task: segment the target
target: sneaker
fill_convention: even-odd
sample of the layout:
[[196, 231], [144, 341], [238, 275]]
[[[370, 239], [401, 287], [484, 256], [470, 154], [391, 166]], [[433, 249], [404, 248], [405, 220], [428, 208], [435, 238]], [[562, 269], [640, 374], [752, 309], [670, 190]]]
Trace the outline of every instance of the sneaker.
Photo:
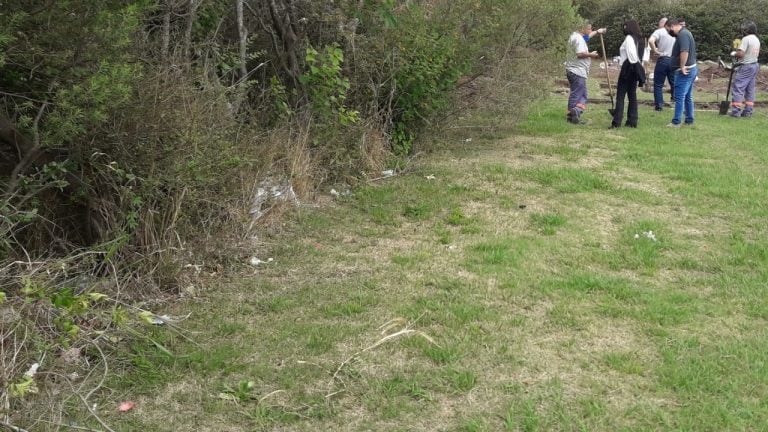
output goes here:
[[676, 128], [678, 129], [682, 126], [679, 124], [670, 123], [665, 126], [668, 128]]
[[661, 106], [656, 106], [654, 109], [654, 110], [659, 112], [664, 110], [663, 109]]

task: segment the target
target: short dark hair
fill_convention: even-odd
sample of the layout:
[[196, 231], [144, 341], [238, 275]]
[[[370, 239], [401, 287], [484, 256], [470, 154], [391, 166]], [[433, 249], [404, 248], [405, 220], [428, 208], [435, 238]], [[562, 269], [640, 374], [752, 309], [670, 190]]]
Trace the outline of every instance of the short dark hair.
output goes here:
[[680, 24], [685, 22], [685, 20], [681, 18], [671, 18], [667, 21], [666, 25], [670, 26]]

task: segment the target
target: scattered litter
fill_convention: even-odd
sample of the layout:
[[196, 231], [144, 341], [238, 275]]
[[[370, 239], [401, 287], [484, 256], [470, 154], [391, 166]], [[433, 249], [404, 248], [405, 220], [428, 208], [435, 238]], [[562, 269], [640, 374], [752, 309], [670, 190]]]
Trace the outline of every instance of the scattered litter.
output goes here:
[[220, 392], [217, 396], [219, 399], [224, 400], [236, 402], [238, 401], [238, 399], [236, 395], [230, 393]]
[[257, 188], [250, 211], [249, 212], [255, 220], [259, 219], [271, 209], [274, 205], [274, 201], [290, 202], [296, 204], [298, 203], [298, 199], [289, 180], [283, 180], [280, 183], [268, 178], [261, 182], [260, 186]]
[[135, 408], [136, 404], [135, 402], [131, 401], [122, 401], [118, 406], [118, 411], [121, 412], [127, 412]]
[[424, 177], [428, 180], [434, 180], [437, 178], [433, 175], [428, 175]]
[[472, 138], [468, 138], [463, 141], [467, 143], [472, 142]]
[[646, 232], [642, 232], [642, 234], [637, 234], [637, 232], [634, 236], [635, 239], [639, 239], [641, 236], [641, 235], [655, 242], [657, 239], [653, 231], [648, 231]]
[[184, 293], [191, 296], [195, 296], [197, 292], [195, 285], [189, 285], [185, 287], [184, 286], [183, 291]]
[[352, 192], [348, 189], [342, 192], [340, 192], [334, 189], [331, 189], [329, 193], [333, 196], [339, 198], [337, 197], [344, 196], [348, 196], [352, 194]]
[[259, 258], [254, 256], [255, 257], [251, 257], [250, 262], [251, 265], [256, 266], [260, 265], [260, 264], [273, 262], [274, 260], [273, 258], [269, 258], [265, 261], [260, 259]]
[[154, 325], [163, 325], [167, 322], [162, 318], [165, 316], [159, 316], [153, 315], [147, 317], [147, 322]]
[[26, 378], [34, 378], [40, 365], [39, 363], [35, 363], [30, 366], [30, 367], [24, 374], [25, 379]]
[[186, 264], [185, 263], [184, 268], [190, 268], [194, 270], [195, 274], [199, 274], [202, 270], [203, 266], [199, 264]]
[[455, 245], [449, 245], [446, 247], [450, 250], [454, 250], [457, 249], [457, 246]]
[[146, 323], [154, 325], [164, 325], [168, 323], [172, 323], [185, 320], [191, 316], [191, 312], [185, 316], [181, 317], [172, 317], [168, 315], [157, 315], [149, 311], [140, 311], [139, 315]]
[[390, 170], [385, 170], [381, 172], [381, 175], [384, 177], [389, 177], [394, 176], [394, 170], [392, 169], [388, 169]]
[[517, 206], [519, 207], [517, 208], [522, 209], [524, 209], [528, 206], [525, 204], [521, 204]]

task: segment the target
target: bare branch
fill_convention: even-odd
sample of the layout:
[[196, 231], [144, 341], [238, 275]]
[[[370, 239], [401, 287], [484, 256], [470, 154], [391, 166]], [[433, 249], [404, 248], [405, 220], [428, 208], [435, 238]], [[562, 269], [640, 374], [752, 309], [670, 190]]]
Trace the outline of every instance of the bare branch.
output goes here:
[[13, 192], [18, 184], [19, 176], [29, 164], [37, 158], [42, 148], [39, 135], [39, 124], [45, 109], [49, 105], [46, 101], [40, 108], [36, 117], [33, 123], [33, 139], [32, 146], [23, 156], [12, 172], [4, 193], [4, 196], [10, 196]]

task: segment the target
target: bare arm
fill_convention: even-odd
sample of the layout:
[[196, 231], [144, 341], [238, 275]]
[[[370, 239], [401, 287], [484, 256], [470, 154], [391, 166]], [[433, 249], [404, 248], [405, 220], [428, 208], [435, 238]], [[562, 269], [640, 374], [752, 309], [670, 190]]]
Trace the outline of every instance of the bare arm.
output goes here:
[[649, 39], [649, 44], [652, 50], [655, 54], [659, 54], [658, 47], [657, 49], [656, 42], [656, 38], [652, 36]]
[[689, 56], [689, 52], [687, 51], [681, 51], [680, 54], [680, 69], [681, 71], [684, 75], [688, 75], [688, 70], [686, 64]]
[[590, 52], [580, 52], [576, 54], [577, 58], [596, 58], [600, 57], [597, 51], [594, 51]]

